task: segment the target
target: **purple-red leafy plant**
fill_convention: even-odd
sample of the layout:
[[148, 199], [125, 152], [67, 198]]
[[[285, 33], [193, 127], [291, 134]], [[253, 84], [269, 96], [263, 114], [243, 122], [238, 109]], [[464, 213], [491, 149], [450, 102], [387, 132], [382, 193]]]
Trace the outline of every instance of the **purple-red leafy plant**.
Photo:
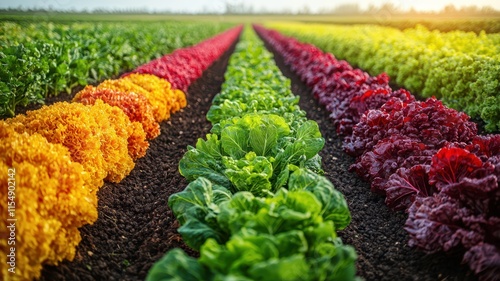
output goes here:
[[394, 135], [383, 139], [376, 144], [371, 150], [367, 151], [360, 156], [357, 162], [350, 167], [350, 170], [354, 171], [364, 179], [371, 183], [371, 191], [384, 195], [387, 187], [385, 185], [390, 176], [396, 172], [400, 168], [410, 168], [416, 165], [423, 164], [430, 164], [432, 156], [436, 151], [428, 148], [421, 140], [411, 138], [401, 135]]
[[477, 128], [475, 123], [468, 121], [469, 116], [450, 108], [445, 107], [442, 103], [434, 98], [430, 98], [423, 102], [419, 101], [407, 102], [396, 99], [391, 99], [379, 109], [375, 110], [369, 110], [366, 114], [362, 116], [360, 122], [354, 126], [352, 135], [345, 138], [344, 146], [349, 155], [358, 156], [367, 151], [372, 149], [380, 140], [391, 135], [401, 135], [420, 140], [431, 149], [438, 149], [444, 146], [448, 142], [471, 142], [473, 138], [477, 135]]
[[[488, 162], [484, 162], [477, 156], [465, 149], [454, 147], [446, 147], [441, 149], [433, 156], [429, 176], [429, 183], [435, 187], [440, 192], [430, 197], [417, 197], [408, 211], [409, 215], [405, 227], [410, 236], [409, 245], [417, 247], [429, 253], [454, 250], [465, 251], [463, 261], [469, 264], [470, 268], [483, 280], [495, 280], [490, 277], [499, 272], [500, 258], [500, 190], [498, 186], [498, 179], [495, 173], [495, 166]], [[491, 255], [491, 261], [484, 258]], [[483, 253], [484, 249], [489, 252]]]
[[435, 187], [429, 184], [428, 177], [429, 165], [423, 165], [419, 164], [408, 169], [403, 167], [398, 169], [395, 173], [390, 176], [387, 182], [383, 186], [386, 196], [386, 204], [391, 208], [395, 210], [406, 210], [413, 202], [417, 196], [422, 197], [428, 197], [435, 193], [436, 191]]

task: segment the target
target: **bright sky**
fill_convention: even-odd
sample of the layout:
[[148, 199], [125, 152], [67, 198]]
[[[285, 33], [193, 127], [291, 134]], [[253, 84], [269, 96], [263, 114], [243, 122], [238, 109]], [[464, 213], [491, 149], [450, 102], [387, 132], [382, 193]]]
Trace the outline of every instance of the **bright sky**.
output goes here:
[[197, 12], [205, 11], [218, 12], [224, 12], [225, 8], [225, 3], [235, 4], [244, 3], [248, 6], [251, 3], [255, 10], [260, 10], [264, 8], [269, 11], [281, 11], [285, 8], [293, 12], [297, 11], [307, 5], [311, 11], [315, 12], [324, 8], [330, 9], [342, 4], [349, 4], [358, 3], [361, 9], [365, 9], [371, 4], [378, 7], [385, 3], [393, 3], [398, 9], [407, 10], [412, 7], [419, 11], [439, 11], [445, 6], [451, 3], [456, 7], [475, 5], [479, 7], [490, 6], [500, 11], [500, 0], [392, 0], [358, 0], [354, 1], [350, 0], [254, 0], [250, 1], [236, 0], [87, 0], [83, 1], [67, 0], [2, 0], [0, 3], [0, 8], [47, 8], [51, 7], [57, 10], [67, 10], [74, 9], [79, 10], [86, 9], [90, 11], [100, 7], [108, 10], [132, 8], [135, 9], [146, 9], [149, 11], [163, 11], [168, 10], [172, 11]]

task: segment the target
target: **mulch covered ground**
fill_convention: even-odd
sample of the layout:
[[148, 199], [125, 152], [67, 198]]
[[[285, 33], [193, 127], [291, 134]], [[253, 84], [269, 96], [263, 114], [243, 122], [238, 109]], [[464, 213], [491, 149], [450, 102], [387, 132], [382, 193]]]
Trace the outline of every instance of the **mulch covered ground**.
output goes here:
[[[138, 160], [133, 171], [119, 184], [106, 183], [99, 192], [99, 219], [92, 225], [81, 228], [82, 239], [73, 262], [64, 262], [58, 266], [46, 266], [43, 271], [41, 281], [72, 280], [144, 280], [150, 267], [170, 249], [180, 246], [192, 255], [197, 256], [185, 246], [177, 232], [178, 225], [167, 204], [168, 196], [184, 189], [187, 183], [178, 171], [178, 164], [188, 145], [194, 145], [197, 139], [209, 132], [211, 125], [205, 118], [213, 96], [219, 92], [229, 57], [235, 46], [205, 72], [202, 77], [192, 84], [188, 91], [188, 106], [182, 111], [172, 115], [170, 120], [161, 124], [161, 135], [151, 142], [146, 156]], [[301, 97], [300, 107], [308, 112], [308, 118], [317, 121], [326, 141], [325, 147], [321, 153], [325, 174], [346, 197], [353, 217], [351, 225], [339, 234], [345, 243], [353, 245], [358, 253], [358, 275], [367, 280], [475, 280], [466, 267], [460, 266], [460, 259], [452, 256], [423, 254], [407, 246], [408, 237], [403, 228], [406, 217], [404, 213], [394, 213], [385, 206], [383, 198], [370, 192], [368, 183], [361, 181], [358, 176], [347, 170], [355, 160], [342, 151], [342, 141], [335, 133], [326, 111], [312, 98], [311, 91], [284, 65], [281, 57], [276, 55], [276, 60], [283, 73], [292, 80], [292, 91]], [[48, 103], [69, 99], [69, 95], [50, 99]]]

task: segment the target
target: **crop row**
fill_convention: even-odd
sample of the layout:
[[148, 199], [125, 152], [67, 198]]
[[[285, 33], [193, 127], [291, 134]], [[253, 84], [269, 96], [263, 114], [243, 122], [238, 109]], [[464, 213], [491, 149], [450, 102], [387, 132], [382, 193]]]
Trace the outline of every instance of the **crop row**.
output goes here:
[[[89, 85], [77, 94], [72, 103], [60, 102], [0, 122], [0, 167], [9, 173], [1, 173], [0, 179], [8, 193], [2, 192], [0, 208], [2, 220], [12, 222], [12, 229], [0, 228], [0, 250], [2, 254], [0, 270], [4, 280], [31, 280], [40, 276], [42, 264], [57, 264], [64, 259], [73, 260], [76, 247], [81, 239], [78, 228], [86, 224], [92, 224], [97, 218], [97, 192], [105, 180], [118, 183], [134, 169], [136, 159], [144, 156], [149, 145], [148, 141], [160, 134], [158, 123], [169, 118], [170, 114], [186, 106], [185, 92], [173, 88], [167, 80], [148, 73], [133, 73], [117, 80], [106, 80], [95, 87]], [[240, 28], [234, 28], [192, 47], [178, 50], [170, 56], [189, 58], [189, 65], [185, 60], [167, 59], [168, 55], [162, 60], [174, 68], [190, 68], [200, 74], [234, 42], [240, 32]], [[186, 79], [174, 77], [185, 73], [179, 71], [171, 76], [177, 81]]]
[[484, 120], [487, 131], [497, 131], [500, 127], [500, 84], [498, 80], [500, 73], [500, 34], [478, 34], [455, 31], [446, 33], [432, 32], [422, 27], [413, 28], [402, 31], [391, 28], [370, 25], [350, 26], [327, 25], [285, 24], [273, 24], [269, 26], [306, 42], [313, 43], [325, 51], [334, 54], [341, 59], [345, 59], [373, 74], [385, 72], [400, 85], [413, 92], [418, 93], [425, 97], [435, 96], [448, 106], [458, 110], [464, 111], [472, 117]]
[[313, 45], [303, 43], [274, 31], [256, 27], [259, 33], [284, 56], [285, 61], [313, 91], [314, 97], [331, 112], [331, 116], [338, 133], [345, 135], [344, 148], [348, 154], [356, 157], [356, 163], [349, 168], [371, 184], [371, 190], [385, 196], [387, 205], [394, 210], [407, 210], [408, 216], [405, 227], [410, 237], [409, 244], [430, 253], [441, 251], [451, 252], [456, 251], [463, 254], [463, 261], [483, 280], [496, 280], [500, 274], [500, 190], [497, 183], [500, 176], [500, 135], [479, 136], [475, 125], [466, 114], [448, 108], [434, 98], [418, 101], [404, 88], [393, 92], [389, 86], [389, 77], [384, 74], [374, 77], [349, 65], [346, 61], [338, 61], [333, 55], [323, 52]]
[[441, 18], [438, 20], [430, 18], [418, 17], [410, 17], [406, 16], [402, 17], [385, 17], [380, 14], [374, 14], [370, 17], [343, 17], [337, 18], [333, 17], [327, 18], [317, 18], [319, 20], [307, 21], [311, 23], [352, 25], [375, 24], [381, 26], [392, 27], [400, 30], [404, 30], [417, 27], [422, 26], [431, 31], [450, 32], [456, 31], [473, 32], [477, 34], [488, 33], [500, 33], [500, 21], [493, 18], [466, 18]]
[[305, 112], [298, 107], [298, 98], [291, 93], [289, 80], [284, 77], [274, 63], [271, 55], [251, 30], [247, 29], [230, 60], [221, 92], [215, 97], [207, 116], [213, 127], [205, 139], [198, 139], [196, 147], [190, 147], [179, 163], [180, 173], [190, 182], [184, 191], [171, 195], [168, 202], [181, 226], [178, 230], [188, 246], [201, 252], [199, 258], [188, 257], [181, 249], [171, 249], [150, 271], [146, 280], [353, 280], [355, 276], [355, 263], [356, 255], [352, 247], [344, 245], [335, 233], [348, 225], [351, 217], [345, 199], [321, 173], [321, 159], [318, 153], [324, 145], [317, 123], [305, 118]]
[[105, 78], [114, 76], [179, 48], [195, 44], [229, 27], [229, 25], [224, 25], [205, 23], [182, 23], [174, 22], [152, 23], [102, 23], [98, 24], [86, 23], [61, 24], [45, 23], [17, 24], [3, 21], [0, 25], [0, 85], [0, 117], [13, 116], [17, 105], [25, 106], [32, 103], [42, 103], [47, 96], [56, 95], [63, 91], [70, 93], [75, 86], [98, 82]]
[[[408, 17], [404, 19], [387, 19], [387, 20], [379, 18], [376, 24], [380, 25], [387, 26], [403, 30], [416, 27], [417, 25], [421, 25], [430, 30], [437, 30], [443, 32], [451, 32], [456, 31], [473, 32], [477, 34], [486, 33], [500, 33], [500, 21], [495, 19], [487, 18], [464, 19], [460, 18], [448, 19], [444, 20], [444, 19], [437, 20], [433, 19], [411, 18]], [[364, 24], [361, 21], [360, 24]]]

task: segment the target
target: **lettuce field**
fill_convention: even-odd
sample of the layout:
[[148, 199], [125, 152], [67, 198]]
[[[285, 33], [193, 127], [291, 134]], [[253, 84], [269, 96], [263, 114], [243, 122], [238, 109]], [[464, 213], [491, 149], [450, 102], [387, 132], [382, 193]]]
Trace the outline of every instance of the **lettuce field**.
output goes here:
[[347, 25], [270, 22], [260, 25], [207, 22], [57, 23], [5, 22], [0, 22], [0, 168], [0, 269], [2, 280], [293, 280], [500, 280], [500, 38], [498, 33], [430, 30], [423, 26], [404, 29], [371, 25]]

